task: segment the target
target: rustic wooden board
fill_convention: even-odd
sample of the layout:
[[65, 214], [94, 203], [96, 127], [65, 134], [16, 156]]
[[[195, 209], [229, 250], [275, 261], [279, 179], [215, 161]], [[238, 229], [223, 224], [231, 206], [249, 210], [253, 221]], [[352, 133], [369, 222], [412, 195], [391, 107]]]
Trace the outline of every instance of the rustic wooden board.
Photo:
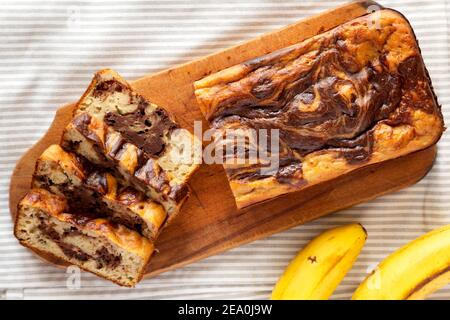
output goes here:
[[[223, 168], [218, 165], [207, 166], [203, 165], [190, 182], [192, 193], [179, 215], [174, 221], [161, 235], [156, 245], [159, 250], [149, 265], [147, 275], [151, 276], [195, 261], [243, 244], [318, 218], [329, 213], [366, 201], [387, 193], [406, 187], [420, 180], [432, 166], [436, 153], [434, 146], [425, 150], [394, 160], [360, 169], [325, 184], [321, 184], [253, 207], [237, 211]], [[204, 128], [208, 128], [196, 103], [193, 88], [193, 82], [208, 74], [272, 51], [301, 41], [366, 13], [367, 7], [375, 3], [370, 1], [362, 1], [349, 4], [299, 22], [275, 32], [267, 34], [252, 40], [209, 56], [145, 77], [133, 82], [133, 87], [142, 95], [172, 112], [184, 127], [192, 129], [194, 120], [203, 120]], [[51, 143], [58, 143], [63, 129], [71, 117], [72, 104], [58, 109], [54, 121], [44, 137], [22, 156], [13, 173], [10, 186], [10, 211], [15, 216], [17, 204], [29, 189], [36, 159]], [[50, 261], [62, 265], [61, 261]]]

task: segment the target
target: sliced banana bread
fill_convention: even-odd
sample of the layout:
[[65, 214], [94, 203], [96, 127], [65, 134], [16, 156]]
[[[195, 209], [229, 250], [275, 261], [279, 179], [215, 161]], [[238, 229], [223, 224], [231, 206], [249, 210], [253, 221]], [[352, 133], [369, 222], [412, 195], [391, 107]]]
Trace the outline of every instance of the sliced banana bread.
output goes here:
[[189, 178], [198, 167], [200, 163], [196, 151], [201, 146], [197, 139], [187, 130], [180, 128], [164, 109], [148, 101], [133, 90], [128, 83], [115, 72], [108, 69], [97, 73], [89, 87], [76, 106], [73, 119], [64, 132], [61, 144], [64, 148], [82, 156], [95, 164], [111, 168], [119, 178], [162, 204], [168, 212], [170, 220], [179, 209], [189, 192], [187, 182]]
[[86, 212], [93, 212], [111, 217], [113, 222], [119, 223], [137, 231], [149, 239], [154, 240], [158, 234], [166, 218], [167, 214], [161, 205], [149, 199], [141, 192], [137, 191], [130, 187], [124, 187], [119, 184], [112, 174], [94, 167], [73, 154], [66, 152], [58, 145], [50, 145], [38, 159], [33, 179], [32, 186], [36, 188], [45, 188], [56, 194], [64, 195], [67, 199], [71, 213]]
[[123, 286], [133, 286], [141, 279], [149, 259], [153, 251], [153, 244], [136, 232], [121, 225], [112, 224], [108, 220], [79, 214], [75, 215], [67, 213], [67, 203], [65, 198], [54, 194], [44, 189], [32, 189], [19, 204], [14, 231], [21, 244], [41, 254], [62, 259], [68, 263], [76, 265], [85, 270], [89, 271]]

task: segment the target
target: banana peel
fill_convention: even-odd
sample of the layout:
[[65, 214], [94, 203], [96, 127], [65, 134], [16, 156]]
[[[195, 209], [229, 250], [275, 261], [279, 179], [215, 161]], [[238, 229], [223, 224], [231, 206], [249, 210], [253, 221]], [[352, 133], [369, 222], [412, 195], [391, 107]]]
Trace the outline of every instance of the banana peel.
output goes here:
[[432, 231], [407, 244], [387, 257], [361, 284], [355, 292], [352, 298], [356, 300], [392, 300], [423, 299], [433, 292], [450, 282], [450, 224]]
[[331, 229], [323, 233], [314, 239], [305, 246], [288, 266], [284, 273], [276, 284], [271, 297], [274, 300], [321, 300], [328, 299], [353, 265], [366, 241], [367, 234], [364, 228], [359, 224], [356, 223]]

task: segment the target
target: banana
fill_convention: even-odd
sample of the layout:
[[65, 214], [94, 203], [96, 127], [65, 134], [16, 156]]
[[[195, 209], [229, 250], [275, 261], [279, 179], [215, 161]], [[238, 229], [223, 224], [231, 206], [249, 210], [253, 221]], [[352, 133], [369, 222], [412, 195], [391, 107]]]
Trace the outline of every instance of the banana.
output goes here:
[[379, 300], [384, 299], [393, 300], [416, 299], [424, 299], [428, 295], [450, 282], [450, 224], [432, 231], [407, 244], [389, 256], [362, 282], [353, 295], [353, 299], [358, 300]]
[[365, 229], [359, 224], [350, 224], [325, 231], [306, 245], [288, 266], [276, 285], [272, 293], [272, 300], [317, 300], [328, 299], [350, 269], [355, 261], [365, 243], [367, 236]]

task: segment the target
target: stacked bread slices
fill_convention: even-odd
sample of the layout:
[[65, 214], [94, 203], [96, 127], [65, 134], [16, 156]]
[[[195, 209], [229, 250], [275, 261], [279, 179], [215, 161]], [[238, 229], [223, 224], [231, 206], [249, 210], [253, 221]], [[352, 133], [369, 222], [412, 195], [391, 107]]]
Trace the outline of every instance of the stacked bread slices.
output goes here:
[[30, 191], [19, 204], [15, 227], [15, 235], [23, 245], [41, 254], [58, 258], [124, 286], [134, 286], [142, 277], [154, 248], [154, 243], [162, 229], [176, 216], [189, 193], [188, 180], [199, 165], [195, 150], [199, 143], [189, 131], [182, 129], [164, 109], [148, 101], [133, 90], [130, 85], [115, 72], [108, 69], [97, 73], [87, 90], [75, 107], [73, 118], [65, 130], [60, 145], [51, 145], [42, 154], [37, 161]]

